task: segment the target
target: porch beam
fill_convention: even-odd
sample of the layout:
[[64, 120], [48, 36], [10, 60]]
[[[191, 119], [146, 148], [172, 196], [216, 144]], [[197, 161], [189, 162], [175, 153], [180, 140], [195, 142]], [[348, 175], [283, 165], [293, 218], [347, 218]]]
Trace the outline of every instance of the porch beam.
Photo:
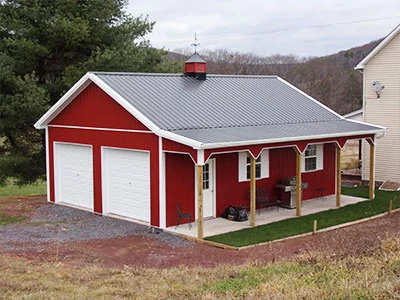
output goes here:
[[250, 223], [251, 227], [255, 227], [256, 198], [256, 160], [249, 152], [248, 154], [250, 158]]
[[373, 141], [369, 139], [367, 139], [368, 144], [369, 142], [370, 147], [370, 151], [369, 178], [369, 199], [372, 200], [375, 198], [375, 145]]
[[197, 170], [197, 238], [199, 239], [203, 239], [203, 165], [198, 165], [196, 166]]
[[301, 216], [301, 209], [302, 195], [302, 191], [301, 187], [302, 183], [301, 174], [301, 153], [297, 147], [293, 147], [294, 150], [296, 154], [296, 216]]
[[339, 207], [341, 206], [341, 150], [340, 146], [336, 143], [335, 142], [336, 150], [336, 206]]

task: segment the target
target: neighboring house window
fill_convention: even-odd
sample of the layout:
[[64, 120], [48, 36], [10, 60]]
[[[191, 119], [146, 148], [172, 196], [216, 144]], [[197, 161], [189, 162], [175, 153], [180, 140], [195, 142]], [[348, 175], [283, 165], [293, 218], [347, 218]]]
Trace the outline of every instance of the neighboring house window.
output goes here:
[[323, 144], [311, 144], [309, 145], [308, 145], [302, 157], [303, 158], [302, 171], [304, 172], [308, 172], [312, 171], [321, 170], [323, 169]]
[[[256, 179], [267, 178], [269, 177], [269, 151], [267, 150], [263, 150], [262, 152], [256, 160]], [[245, 181], [249, 181], [250, 179], [250, 157], [247, 151], [243, 152], [239, 152], [239, 160], [238, 164], [239, 172], [239, 180], [240, 182]]]

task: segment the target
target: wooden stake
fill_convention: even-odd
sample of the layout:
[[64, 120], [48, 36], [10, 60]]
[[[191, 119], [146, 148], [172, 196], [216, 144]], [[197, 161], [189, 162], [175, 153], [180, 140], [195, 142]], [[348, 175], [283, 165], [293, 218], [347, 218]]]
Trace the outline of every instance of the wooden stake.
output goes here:
[[391, 214], [392, 212], [393, 204], [393, 200], [390, 200], [389, 205], [389, 209], [388, 214]]
[[198, 239], [203, 239], [203, 166], [201, 165], [197, 165], [197, 212], [198, 210], [197, 217], [197, 232], [198, 230], [197, 235]]
[[296, 154], [296, 216], [301, 216], [301, 211], [302, 193], [301, 186], [302, 182], [301, 177], [301, 154], [297, 147], [293, 147], [294, 150]]
[[372, 140], [368, 139], [367, 140], [368, 144], [369, 142], [370, 148], [370, 160], [369, 179], [369, 199], [372, 200], [375, 198], [375, 193], [374, 195], [375, 189], [375, 146]]
[[249, 152], [250, 162], [250, 224], [253, 228], [255, 225], [255, 221], [256, 201], [256, 160]]
[[316, 234], [317, 230], [317, 220], [314, 220], [313, 225], [313, 234]]
[[339, 145], [338, 144], [334, 144], [336, 145], [336, 206], [339, 207], [341, 206], [341, 149]]

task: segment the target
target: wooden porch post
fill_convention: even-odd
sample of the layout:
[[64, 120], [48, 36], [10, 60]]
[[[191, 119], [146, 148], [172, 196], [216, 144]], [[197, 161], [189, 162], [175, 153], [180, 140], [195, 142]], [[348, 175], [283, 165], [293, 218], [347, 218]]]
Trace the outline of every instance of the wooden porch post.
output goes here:
[[197, 220], [197, 235], [198, 239], [203, 239], [203, 166], [201, 165], [197, 165]]
[[337, 144], [335, 144], [336, 148], [336, 206], [339, 207], [341, 206], [341, 149], [339, 145]]
[[250, 224], [253, 228], [255, 225], [255, 221], [256, 201], [256, 160], [249, 152], [248, 154], [250, 158]]
[[302, 185], [301, 172], [301, 154], [297, 147], [293, 147], [294, 150], [296, 154], [296, 214], [297, 216], [301, 216], [302, 192], [301, 185]]
[[368, 144], [369, 142], [370, 148], [370, 160], [369, 179], [369, 199], [372, 200], [375, 198], [375, 145], [373, 141], [369, 139], [367, 139]]

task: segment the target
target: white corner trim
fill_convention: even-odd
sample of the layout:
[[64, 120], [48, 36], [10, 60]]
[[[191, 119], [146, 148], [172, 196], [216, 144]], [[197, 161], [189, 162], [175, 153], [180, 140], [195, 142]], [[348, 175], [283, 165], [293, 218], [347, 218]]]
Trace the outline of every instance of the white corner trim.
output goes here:
[[399, 33], [400, 33], [400, 24], [399, 24], [371, 51], [365, 58], [358, 63], [354, 69], [358, 70], [359, 69], [364, 69], [365, 65], [382, 49]]
[[[46, 168], [46, 177], [47, 201], [49, 202], [51, 201], [50, 194], [50, 166], [49, 141], [49, 135], [48, 128], [46, 125], [45, 130], [45, 142]], [[54, 147], [53, 149], [53, 157], [54, 155]]]
[[162, 137], [159, 137], [158, 141], [159, 143], [159, 197], [159, 227], [162, 228], [166, 228], [166, 190], [165, 173], [166, 175], [165, 166], [165, 154], [162, 149]]
[[333, 110], [323, 104], [317, 100], [306, 93], [288, 82], [283, 79], [279, 77], [276, 78], [279, 80], [290, 87], [308, 98], [325, 109], [332, 113], [338, 117], [342, 119], [344, 119], [345, 118]]
[[200, 149], [198, 150], [197, 151], [197, 165], [203, 165], [205, 164], [204, 157], [204, 150]]

